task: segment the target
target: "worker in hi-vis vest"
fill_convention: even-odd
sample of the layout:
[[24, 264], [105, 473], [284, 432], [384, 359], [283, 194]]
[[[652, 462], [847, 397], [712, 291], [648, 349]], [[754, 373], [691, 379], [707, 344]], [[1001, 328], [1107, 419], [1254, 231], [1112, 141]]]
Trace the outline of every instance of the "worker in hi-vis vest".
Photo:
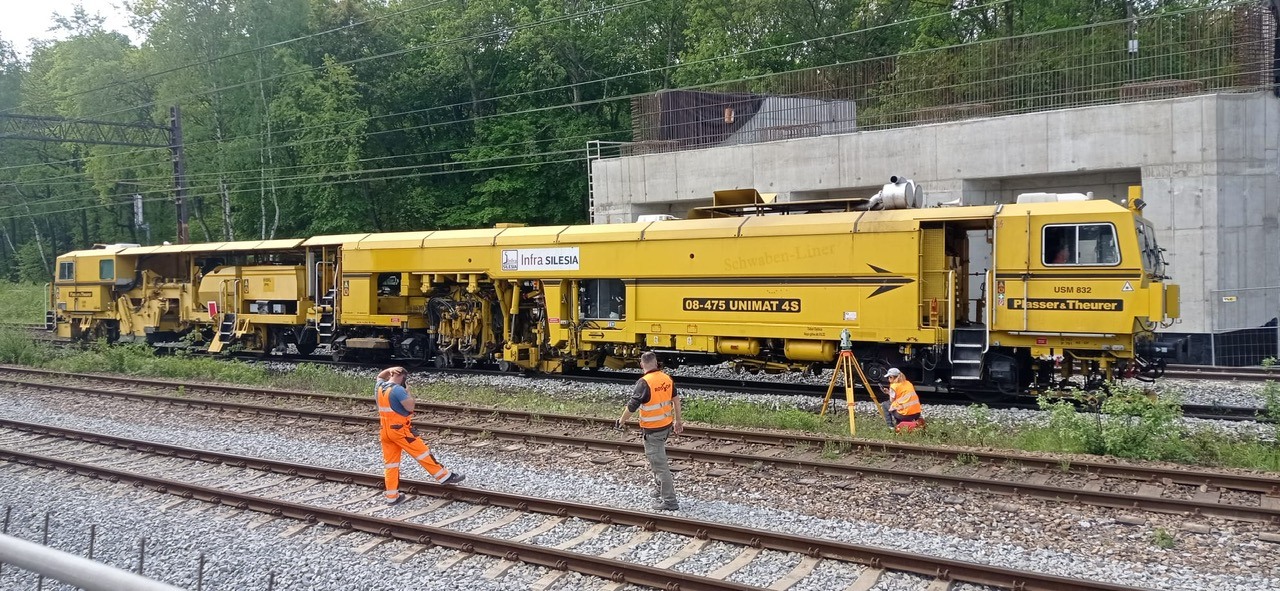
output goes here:
[[644, 375], [637, 381], [633, 395], [621, 416], [615, 423], [616, 428], [621, 429], [632, 413], [638, 412], [640, 426], [644, 436], [645, 453], [655, 477], [653, 510], [675, 510], [679, 508], [675, 494], [673, 478], [665, 449], [667, 439], [672, 433], [679, 434], [683, 431], [680, 402], [670, 376], [659, 370], [657, 357], [652, 351], [641, 354], [640, 363]]
[[408, 373], [404, 367], [391, 367], [379, 373], [375, 387], [377, 407], [380, 419], [380, 440], [384, 461], [385, 499], [387, 504], [394, 505], [404, 501], [406, 497], [399, 492], [400, 463], [403, 452], [408, 452], [431, 476], [437, 483], [450, 485], [457, 484], [466, 479], [461, 473], [452, 473], [438, 462], [429, 448], [417, 435], [411, 424], [415, 403], [405, 387]]

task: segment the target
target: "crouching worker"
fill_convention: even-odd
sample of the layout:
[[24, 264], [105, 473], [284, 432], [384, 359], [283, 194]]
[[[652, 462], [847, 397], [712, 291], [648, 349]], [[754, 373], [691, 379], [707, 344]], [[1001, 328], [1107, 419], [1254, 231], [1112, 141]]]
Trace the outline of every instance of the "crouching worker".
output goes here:
[[900, 423], [912, 423], [908, 428], [913, 428], [922, 422], [922, 408], [917, 394], [913, 386], [897, 368], [892, 368], [885, 372], [890, 384], [886, 389], [882, 387], [882, 391], [889, 396], [889, 400], [882, 403], [885, 418], [889, 428], [897, 428]]
[[411, 424], [415, 403], [405, 387], [408, 371], [402, 367], [394, 367], [383, 370], [377, 377], [376, 388], [376, 402], [380, 420], [380, 441], [384, 458], [385, 498], [387, 504], [396, 505], [407, 498], [400, 494], [398, 488], [402, 453], [407, 452], [440, 484], [454, 485], [466, 479], [461, 473], [452, 473], [438, 462], [428, 447], [415, 433]]

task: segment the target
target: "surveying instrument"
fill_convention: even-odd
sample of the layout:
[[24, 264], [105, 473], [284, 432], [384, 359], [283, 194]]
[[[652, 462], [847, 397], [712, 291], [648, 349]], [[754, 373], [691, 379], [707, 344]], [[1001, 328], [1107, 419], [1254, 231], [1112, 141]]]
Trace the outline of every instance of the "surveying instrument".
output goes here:
[[856, 371], [858, 377], [874, 403], [880, 415], [884, 418], [884, 410], [881, 406], [869, 381], [865, 375], [858, 360], [853, 353], [851, 335], [850, 331], [846, 328], [841, 331], [840, 352], [822, 406], [820, 416], [825, 416], [828, 403], [833, 393], [838, 378], [843, 380], [849, 420], [850, 436], [856, 436], [855, 406], [853, 373]]

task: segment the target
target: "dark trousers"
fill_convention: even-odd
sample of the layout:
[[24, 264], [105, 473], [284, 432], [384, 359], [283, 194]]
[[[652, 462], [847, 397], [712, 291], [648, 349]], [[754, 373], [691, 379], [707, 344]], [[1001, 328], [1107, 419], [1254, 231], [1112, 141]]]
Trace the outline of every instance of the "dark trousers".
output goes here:
[[674, 487], [673, 479], [665, 449], [666, 442], [672, 431], [671, 426], [644, 433], [645, 452], [654, 475], [655, 485], [661, 501], [670, 506], [674, 506], [677, 502]]
[[896, 427], [898, 423], [918, 420], [921, 416], [920, 412], [910, 415], [904, 415], [896, 411], [890, 409], [891, 401], [886, 401], [881, 404], [885, 412], [885, 417], [887, 425], [891, 428]]

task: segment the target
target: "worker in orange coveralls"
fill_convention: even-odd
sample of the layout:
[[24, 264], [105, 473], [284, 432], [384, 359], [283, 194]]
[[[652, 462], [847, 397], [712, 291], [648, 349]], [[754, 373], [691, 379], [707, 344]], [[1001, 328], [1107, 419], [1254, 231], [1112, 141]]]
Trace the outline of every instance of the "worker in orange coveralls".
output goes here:
[[439, 483], [449, 485], [461, 483], [466, 477], [459, 473], [452, 473], [437, 461], [427, 445], [414, 433], [411, 422], [415, 404], [405, 387], [408, 371], [402, 367], [391, 367], [379, 373], [376, 384], [376, 401], [380, 419], [380, 439], [384, 461], [385, 485], [385, 500], [388, 505], [396, 505], [405, 500], [405, 495], [400, 494], [398, 489], [402, 452], [407, 452]]
[[892, 368], [887, 371], [886, 375], [891, 385], [887, 388], [882, 388], [883, 392], [889, 395], [890, 399], [882, 404], [885, 411], [884, 415], [889, 427], [894, 428], [900, 423], [920, 421], [922, 410], [919, 398], [913, 386], [897, 368]]

